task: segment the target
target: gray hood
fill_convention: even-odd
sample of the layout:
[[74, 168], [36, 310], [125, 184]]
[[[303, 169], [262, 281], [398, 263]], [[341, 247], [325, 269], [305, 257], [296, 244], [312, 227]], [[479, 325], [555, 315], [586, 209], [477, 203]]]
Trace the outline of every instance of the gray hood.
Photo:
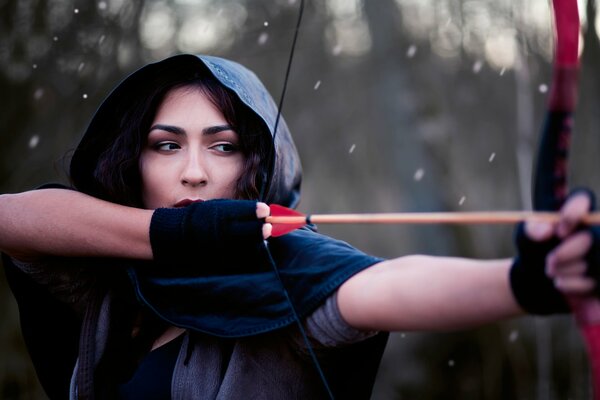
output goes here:
[[[181, 54], [145, 66], [130, 75], [111, 92], [98, 109], [73, 155], [70, 167], [71, 179], [76, 189], [102, 199], [102, 190], [93, 175], [100, 156], [116, 139], [120, 131], [118, 124], [129, 110], [127, 105], [140, 96], [146, 96], [149, 90], [155, 85], [165, 84], [184, 74], [199, 73], [210, 73], [224, 86], [229, 89], [251, 110], [263, 121], [271, 137], [265, 138], [271, 144], [277, 113], [277, 106], [262, 83], [253, 72], [241, 65], [232, 61], [212, 56]], [[275, 161], [264, 201], [270, 204], [274, 203], [296, 208], [300, 198], [301, 166], [297, 151], [286, 123], [280, 118], [275, 144]], [[264, 160], [263, 171], [268, 171], [267, 160]]]

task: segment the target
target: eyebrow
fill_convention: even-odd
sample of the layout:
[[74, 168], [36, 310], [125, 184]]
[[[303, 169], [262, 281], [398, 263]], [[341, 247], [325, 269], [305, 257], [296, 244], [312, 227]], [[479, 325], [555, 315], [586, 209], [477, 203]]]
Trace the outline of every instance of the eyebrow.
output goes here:
[[[170, 125], [156, 124], [151, 127], [149, 131], [157, 130], [161, 130], [172, 133], [178, 135], [183, 135], [187, 132], [182, 128], [175, 126]], [[227, 130], [235, 131], [231, 125], [215, 125], [217, 126], [212, 126], [202, 129], [202, 133], [206, 135], [213, 135], [223, 131], [229, 131]]]

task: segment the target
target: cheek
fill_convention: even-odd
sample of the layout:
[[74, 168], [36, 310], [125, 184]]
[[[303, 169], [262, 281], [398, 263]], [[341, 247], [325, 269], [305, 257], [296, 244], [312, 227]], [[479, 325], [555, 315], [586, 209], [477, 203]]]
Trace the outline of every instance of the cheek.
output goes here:
[[233, 162], [230, 168], [227, 169], [227, 174], [226, 181], [230, 182], [229, 187], [230, 195], [232, 196], [236, 193], [237, 184], [239, 180], [242, 176], [244, 172], [245, 160], [243, 156], [241, 156]]
[[142, 200], [145, 208], [153, 209], [161, 206], [163, 200], [163, 196], [165, 191], [164, 186], [165, 181], [166, 168], [160, 168], [155, 165], [155, 163], [149, 162], [147, 159], [141, 158], [139, 166], [142, 186]]

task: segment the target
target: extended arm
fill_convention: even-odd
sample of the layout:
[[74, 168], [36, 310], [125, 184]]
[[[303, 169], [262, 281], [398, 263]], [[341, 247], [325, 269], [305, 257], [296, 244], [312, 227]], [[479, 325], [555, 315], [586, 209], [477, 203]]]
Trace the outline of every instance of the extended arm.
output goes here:
[[[527, 223], [525, 231], [529, 243], [519, 248], [521, 258], [487, 261], [440, 257], [409, 256], [383, 262], [352, 277], [340, 287], [338, 296], [340, 311], [347, 322], [360, 329], [397, 330], [441, 330], [463, 328], [522, 314], [522, 307], [531, 312], [544, 314], [561, 311], [560, 300], [564, 300], [554, 287], [566, 294], [581, 296], [591, 296], [597, 283], [589, 273], [598, 269], [598, 261], [589, 257], [597, 252], [597, 244], [590, 230], [579, 230], [580, 222], [590, 209], [590, 198], [582, 194], [576, 194], [570, 198], [562, 210], [559, 224]], [[553, 237], [561, 242], [541, 253], [536, 243], [544, 244]], [[515, 292], [519, 299], [520, 305], [515, 299]]]
[[341, 286], [338, 296], [340, 311], [347, 322], [360, 329], [390, 330], [394, 331], [411, 330], [441, 330], [463, 328], [517, 315], [521, 312], [511, 293], [508, 277], [511, 260], [478, 261], [458, 258], [420, 256], [407, 256], [391, 260], [385, 261], [354, 276]]

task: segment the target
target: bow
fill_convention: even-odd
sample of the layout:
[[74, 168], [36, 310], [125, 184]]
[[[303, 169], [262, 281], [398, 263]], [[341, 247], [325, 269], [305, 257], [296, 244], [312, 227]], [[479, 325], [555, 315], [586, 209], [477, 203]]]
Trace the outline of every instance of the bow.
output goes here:
[[[538, 151], [538, 158], [535, 172], [533, 198], [534, 209], [540, 211], [557, 211], [564, 202], [568, 193], [567, 178], [567, 168], [568, 152], [573, 125], [573, 114], [575, 109], [577, 93], [577, 81], [579, 66], [578, 48], [580, 29], [577, 0], [553, 0], [553, 11], [555, 26], [555, 57], [553, 71], [553, 77], [546, 116]], [[596, 299], [582, 301], [574, 298], [568, 298], [569, 302], [587, 346], [591, 366], [594, 395], [594, 400], [600, 400], [600, 301]], [[307, 223], [316, 222], [313, 216], [305, 216], [292, 210], [279, 208], [275, 205], [270, 206], [277, 208], [272, 220], [275, 230], [278, 222], [280, 231], [276, 232], [275, 236], [282, 235]], [[295, 36], [289, 61], [274, 130], [276, 134], [291, 63], [296, 38]], [[333, 399], [333, 395], [309, 344], [312, 356], [328, 394]], [[304, 0], [300, 1], [300, 16], [296, 30], [296, 35], [299, 28]], [[275, 218], [291, 218], [297, 219], [284, 222]], [[295, 308], [288, 296], [290, 307]], [[516, 216], [520, 220], [525, 218], [521, 216]], [[300, 323], [302, 334], [306, 339]], [[277, 273], [275, 265], [273, 270]]]
[[[573, 128], [573, 118], [577, 94], [577, 80], [579, 67], [578, 48], [580, 29], [577, 0], [553, 0], [553, 6], [555, 26], [555, 57], [553, 69], [553, 77], [546, 116], [538, 151], [538, 159], [535, 172], [534, 183], [533, 202], [535, 210], [558, 210], [564, 201], [568, 192], [567, 179], [567, 164], [570, 139]], [[600, 400], [600, 301], [596, 299], [585, 300], [570, 298], [568, 300], [587, 347], [592, 373], [594, 399]]]

